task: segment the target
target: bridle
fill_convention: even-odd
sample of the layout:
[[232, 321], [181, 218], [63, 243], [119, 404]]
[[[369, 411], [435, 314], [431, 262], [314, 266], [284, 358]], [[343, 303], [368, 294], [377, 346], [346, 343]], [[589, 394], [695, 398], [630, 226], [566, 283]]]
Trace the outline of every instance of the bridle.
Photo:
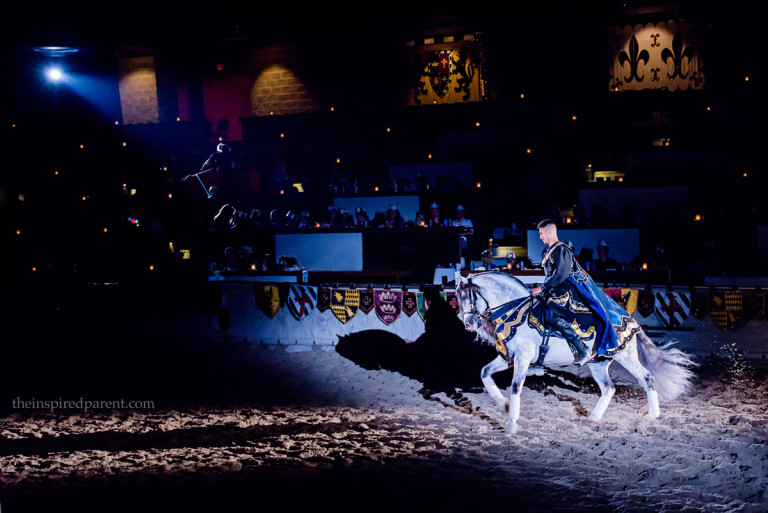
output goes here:
[[[483, 318], [486, 322], [490, 322], [493, 313], [511, 303], [513, 301], [506, 302], [492, 308], [489, 303], [482, 294], [478, 291], [478, 287], [472, 284], [472, 279], [468, 278], [466, 287], [469, 289], [469, 300], [470, 306], [469, 311], [464, 313], [463, 315], [474, 315]], [[486, 306], [485, 310], [481, 313], [477, 305], [478, 298], [484, 302]], [[537, 299], [543, 299], [542, 297], [534, 296]]]
[[[469, 291], [469, 300], [470, 306], [469, 311], [464, 314], [467, 315], [472, 315], [481, 317], [487, 321], [490, 321], [490, 316], [495, 309], [491, 309], [490, 305], [483, 295], [478, 291], [478, 287], [472, 284], [471, 278], [468, 278], [467, 284]], [[479, 297], [486, 305], [486, 308], [481, 314], [476, 303]]]

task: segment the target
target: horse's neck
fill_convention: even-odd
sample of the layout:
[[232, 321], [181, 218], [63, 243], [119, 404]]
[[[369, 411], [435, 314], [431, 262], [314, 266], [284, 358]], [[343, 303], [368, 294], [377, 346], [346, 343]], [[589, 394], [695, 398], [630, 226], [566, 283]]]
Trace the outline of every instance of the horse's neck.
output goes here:
[[498, 280], [490, 280], [483, 287], [486, 291], [486, 298], [490, 308], [494, 308], [513, 300], [523, 297], [528, 294], [527, 289], [524, 291], [517, 287], [515, 283], [508, 281], [503, 281], [496, 279]]

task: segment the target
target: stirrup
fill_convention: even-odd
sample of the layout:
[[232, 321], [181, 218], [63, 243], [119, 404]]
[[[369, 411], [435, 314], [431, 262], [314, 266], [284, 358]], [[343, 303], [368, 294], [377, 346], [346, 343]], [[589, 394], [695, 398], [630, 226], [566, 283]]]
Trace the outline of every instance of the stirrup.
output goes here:
[[579, 358], [579, 354], [577, 350], [574, 350], [574, 360], [573, 364], [577, 365], [580, 367], [593, 360], [596, 355], [595, 355], [589, 347], [585, 347], [586, 353], [583, 357]]

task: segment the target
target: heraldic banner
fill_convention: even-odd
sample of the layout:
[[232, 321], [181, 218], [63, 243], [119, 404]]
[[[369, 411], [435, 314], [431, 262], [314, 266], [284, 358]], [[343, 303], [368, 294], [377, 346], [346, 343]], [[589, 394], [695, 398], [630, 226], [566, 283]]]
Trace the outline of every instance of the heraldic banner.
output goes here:
[[608, 30], [609, 68], [609, 91], [614, 92], [649, 89], [672, 91], [699, 90], [704, 87], [705, 80], [703, 56], [706, 42], [706, 21], [702, 18], [690, 18], [631, 25], [613, 26]]
[[441, 37], [441, 42], [437, 44], [429, 44], [416, 47], [413, 54], [414, 66], [414, 90], [409, 105], [451, 104], [482, 101], [484, 91], [481, 60], [482, 53], [479, 42], [475, 40], [444, 41], [451, 38]]
[[333, 313], [340, 322], [345, 323], [354, 317], [359, 308], [359, 301], [360, 291], [356, 289], [331, 289], [331, 300], [330, 307]]
[[297, 320], [301, 320], [314, 310], [317, 300], [318, 293], [316, 287], [295, 284], [291, 284], [286, 304], [290, 312]]
[[713, 292], [710, 296], [710, 307], [709, 311], [710, 317], [719, 330], [726, 332], [737, 329], [741, 326], [740, 320], [742, 316], [743, 300], [743, 293], [738, 290], [731, 290], [727, 291], [719, 291]]
[[690, 292], [657, 291], [655, 294], [655, 312], [657, 317], [662, 324], [667, 327], [681, 327], [690, 314], [691, 303]]
[[631, 315], [637, 310], [639, 293], [640, 290], [628, 288], [607, 288], [603, 291]]
[[379, 319], [387, 325], [391, 325], [399, 317], [402, 310], [402, 291], [398, 291], [382, 289], [376, 289], [374, 293], [375, 310]]
[[271, 319], [275, 317], [281, 305], [280, 294], [279, 287], [275, 284], [266, 284], [258, 283], [253, 285], [254, 299], [257, 306], [262, 313]]

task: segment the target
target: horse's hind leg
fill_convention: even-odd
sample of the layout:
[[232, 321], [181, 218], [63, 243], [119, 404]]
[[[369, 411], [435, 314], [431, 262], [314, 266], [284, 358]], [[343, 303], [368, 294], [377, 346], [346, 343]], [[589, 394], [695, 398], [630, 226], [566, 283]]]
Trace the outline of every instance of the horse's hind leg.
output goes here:
[[601, 392], [601, 396], [588, 418], [591, 420], [598, 421], [602, 418], [615, 392], [615, 387], [609, 375], [609, 367], [612, 360], [608, 360], [596, 363], [587, 363], [593, 377], [597, 383]]
[[615, 360], [631, 374], [636, 378], [639, 383], [644, 389], [647, 395], [649, 411], [646, 416], [652, 418], [657, 418], [660, 414], [658, 395], [655, 386], [655, 379], [652, 373], [640, 363], [638, 356], [636, 339], [633, 339], [626, 349], [616, 355]]
[[508, 400], [504, 398], [503, 394], [494, 381], [492, 375], [495, 373], [508, 369], [509, 365], [507, 363], [501, 356], [498, 356], [488, 364], [484, 366], [481, 372], [481, 379], [487, 391], [497, 404], [499, 406], [508, 410], [509, 406]]

